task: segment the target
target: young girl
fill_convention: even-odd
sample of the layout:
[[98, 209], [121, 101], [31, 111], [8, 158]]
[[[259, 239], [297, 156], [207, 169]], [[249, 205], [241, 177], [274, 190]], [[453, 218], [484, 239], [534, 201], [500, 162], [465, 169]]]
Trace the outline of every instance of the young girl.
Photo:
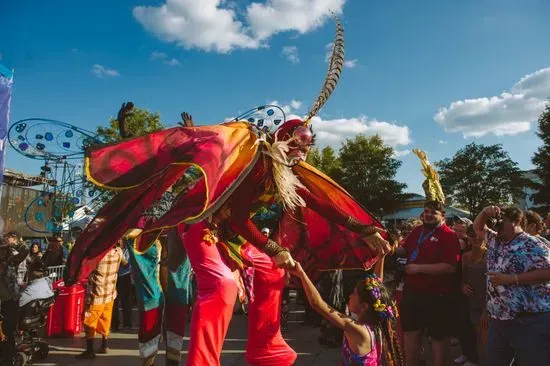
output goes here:
[[[353, 315], [354, 319], [340, 313], [328, 306], [302, 268], [300, 264], [296, 262], [296, 267], [289, 271], [301, 280], [305, 292], [311, 307], [332, 324], [344, 331], [344, 342], [342, 348], [342, 366], [377, 366], [381, 365], [394, 366], [404, 365], [396, 335], [393, 329], [393, 323], [397, 315], [397, 309], [394, 303], [390, 301], [388, 294], [382, 283], [382, 279], [376, 274], [369, 274], [366, 279], [359, 281], [349, 299], [348, 308]], [[382, 274], [383, 260], [381, 258], [375, 272]]]

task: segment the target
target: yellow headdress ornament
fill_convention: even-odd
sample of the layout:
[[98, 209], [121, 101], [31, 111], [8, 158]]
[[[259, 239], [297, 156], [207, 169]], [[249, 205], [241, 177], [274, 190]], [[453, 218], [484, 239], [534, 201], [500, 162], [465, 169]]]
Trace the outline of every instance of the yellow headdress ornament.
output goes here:
[[426, 201], [437, 201], [445, 205], [445, 197], [439, 180], [439, 176], [437, 172], [433, 167], [428, 160], [427, 154], [423, 151], [419, 149], [413, 149], [413, 153], [417, 155], [419, 158], [423, 167], [422, 172], [426, 179], [423, 183], [422, 186], [425, 192]]

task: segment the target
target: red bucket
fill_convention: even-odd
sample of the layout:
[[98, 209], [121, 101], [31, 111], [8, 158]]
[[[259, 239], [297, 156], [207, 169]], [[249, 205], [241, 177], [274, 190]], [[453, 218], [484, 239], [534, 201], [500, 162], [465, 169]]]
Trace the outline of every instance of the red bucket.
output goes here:
[[59, 294], [54, 304], [50, 309], [48, 315], [48, 320], [46, 330], [48, 337], [72, 337], [82, 331], [82, 314], [84, 310], [85, 293], [85, 289], [82, 285], [65, 286], [64, 282], [62, 280], [54, 282], [53, 287], [54, 291], [59, 289]]

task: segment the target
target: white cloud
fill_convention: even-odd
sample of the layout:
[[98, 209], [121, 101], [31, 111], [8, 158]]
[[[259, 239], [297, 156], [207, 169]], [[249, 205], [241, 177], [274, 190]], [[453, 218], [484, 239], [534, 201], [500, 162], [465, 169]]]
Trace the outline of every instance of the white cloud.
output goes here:
[[333, 13], [337, 14], [341, 13], [346, 0], [268, 0], [262, 4], [257, 2], [250, 4], [247, 8], [247, 17], [253, 32], [259, 40], [264, 40], [279, 32], [288, 31], [296, 31], [302, 34], [315, 29], [322, 25]]
[[133, 15], [141, 25], [158, 37], [168, 42], [174, 42], [180, 46], [187, 48], [196, 48], [208, 51], [214, 51], [224, 53], [228, 52], [235, 48], [259, 48], [259, 41], [250, 36], [242, 23], [237, 20], [235, 10], [228, 8], [221, 8], [222, 0], [206, 0], [202, 1], [190, 0], [167, 0], [165, 4], [159, 7], [149, 6], [138, 6], [133, 9]]
[[173, 58], [172, 58], [169, 60], [164, 61], [164, 63], [170, 66], [180, 66], [181, 64], [177, 59]]
[[398, 157], [397, 158], [406, 156], [406, 155], [410, 154], [411, 151], [409, 150], [399, 150], [395, 149], [394, 152], [394, 157]]
[[104, 66], [99, 64], [96, 64], [92, 65], [92, 73], [99, 78], [110, 77], [115, 77], [120, 75], [118, 71]]
[[298, 50], [296, 46], [284, 46], [282, 50], [281, 54], [291, 62], [291, 63], [296, 64], [300, 62], [299, 56], [298, 54]]
[[167, 42], [173, 42], [185, 48], [195, 48], [223, 53], [227, 53], [234, 49], [254, 49], [263, 46], [270, 37], [280, 32], [289, 31], [296, 31], [302, 34], [315, 29], [322, 25], [333, 13], [338, 14], [342, 12], [342, 8], [346, 0], [268, 0], [263, 3], [253, 2], [243, 9], [241, 22], [234, 2], [225, 0], [167, 0], [162, 6], [138, 6], [133, 9], [133, 14], [137, 21], [146, 29]]
[[344, 67], [351, 68], [353, 68], [357, 66], [358, 64], [358, 59], [352, 59], [350, 60], [345, 60], [344, 63]]
[[302, 102], [300, 101], [293, 100], [288, 104], [283, 103], [279, 103], [279, 101], [275, 100], [270, 101], [266, 104], [271, 105], [275, 105], [280, 107], [284, 112], [287, 120], [289, 119], [289, 115], [299, 108], [299, 107], [295, 108], [295, 107], [298, 103], [301, 107]]
[[[379, 135], [386, 144], [395, 148], [399, 146], [405, 146], [411, 144], [410, 129], [406, 126], [402, 126], [394, 123], [373, 119], [363, 116], [352, 118], [328, 119], [324, 119], [318, 116], [314, 116], [311, 123], [317, 138], [317, 145], [323, 147], [329, 145], [336, 149], [340, 148], [342, 142], [347, 138], [353, 138], [359, 134], [370, 136]], [[289, 104], [280, 103], [275, 99], [266, 104], [277, 105], [282, 108], [286, 115], [287, 120], [298, 118], [303, 119], [304, 115], [299, 115], [298, 111], [304, 104], [300, 101], [292, 99]], [[410, 152], [406, 150], [396, 151], [396, 156], [402, 156], [406, 155]]]
[[161, 61], [165, 64], [171, 66], [180, 66], [181, 64], [178, 60], [174, 58], [168, 59], [168, 55], [166, 53], [157, 51], [153, 51], [150, 56], [151, 60], [157, 60]]
[[163, 52], [157, 51], [153, 51], [151, 54], [150, 58], [153, 60], [164, 60], [167, 58], [167, 54]]
[[[328, 63], [331, 57], [333, 49], [334, 44], [335, 43], [331, 42], [327, 44], [326, 43], [325, 49], [326, 53], [325, 54], [325, 62], [327, 62]], [[344, 67], [349, 68], [353, 68], [357, 66], [358, 66], [358, 59], [352, 59], [350, 60], [345, 60], [344, 63]]]
[[[329, 120], [324, 120], [318, 116], [312, 117], [312, 125], [317, 138], [317, 143], [320, 147], [329, 145], [337, 149], [341, 146], [341, 144], [345, 139], [352, 138], [359, 134], [370, 136], [379, 135], [386, 144], [395, 148], [399, 146], [405, 146], [411, 144], [410, 129], [406, 126], [402, 126], [397, 124], [384, 121], [379, 121], [375, 119], [369, 119], [365, 116], [350, 118], [344, 118]], [[399, 157], [409, 153], [405, 151], [395, 152]]]
[[545, 68], [524, 76], [508, 91], [496, 96], [462, 100], [453, 102], [447, 107], [440, 108], [434, 118], [436, 122], [444, 127], [446, 131], [462, 133], [464, 137], [480, 137], [490, 133], [497, 136], [518, 134], [530, 130], [531, 123], [537, 119], [546, 106], [546, 98], [550, 97], [550, 68]]
[[300, 101], [296, 100], [292, 99], [294, 100], [291, 100], [290, 105], [293, 109], [297, 110], [300, 109], [303, 103]]
[[438, 143], [441, 144], [446, 144], [449, 142], [445, 140], [439, 140]]

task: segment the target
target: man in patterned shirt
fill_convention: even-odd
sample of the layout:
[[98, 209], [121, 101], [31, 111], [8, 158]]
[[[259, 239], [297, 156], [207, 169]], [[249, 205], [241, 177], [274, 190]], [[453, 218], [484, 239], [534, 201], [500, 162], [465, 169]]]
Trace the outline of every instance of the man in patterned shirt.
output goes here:
[[96, 333], [102, 334], [102, 344], [98, 353], [103, 354], [108, 352], [107, 340], [109, 335], [113, 310], [113, 305], [117, 294], [116, 287], [118, 272], [120, 264], [128, 264], [119, 245], [117, 245], [106, 254], [99, 263], [97, 269], [91, 273], [88, 279], [88, 291], [83, 323], [85, 328], [87, 343], [87, 349], [76, 357], [80, 359], [95, 359], [94, 340]]
[[[536, 238], [524, 232], [522, 228], [525, 220], [524, 212], [517, 208], [508, 208], [503, 210], [496, 206], [487, 206], [477, 217], [474, 223], [474, 228], [479, 235], [485, 235], [488, 243], [487, 262], [488, 273], [487, 300], [487, 311], [489, 319], [488, 350], [488, 366], [509, 365], [514, 358], [519, 366], [527, 365], [550, 366], [550, 248]], [[486, 223], [489, 218], [497, 218], [496, 232], [487, 228]]]

